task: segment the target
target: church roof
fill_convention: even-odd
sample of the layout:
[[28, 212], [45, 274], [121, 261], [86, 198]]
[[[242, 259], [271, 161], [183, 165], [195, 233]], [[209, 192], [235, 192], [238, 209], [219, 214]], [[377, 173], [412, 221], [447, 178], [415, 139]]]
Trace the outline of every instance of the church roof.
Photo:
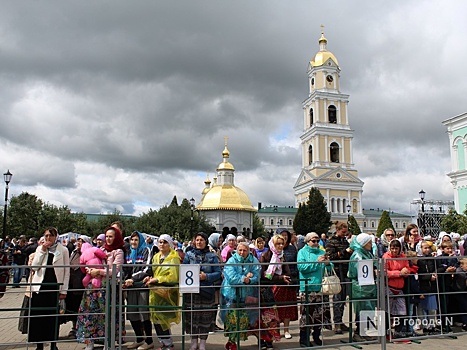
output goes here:
[[217, 168], [217, 179], [219, 179], [219, 183], [215, 182], [210, 188], [210, 181], [205, 183], [206, 187], [202, 191], [203, 196], [196, 209], [201, 211], [214, 210], [253, 211], [251, 212], [256, 212], [256, 210], [252, 205], [246, 193], [240, 188], [235, 186], [233, 181], [235, 169], [233, 165], [228, 161], [230, 153], [227, 147], [227, 141], [225, 141], [225, 147], [222, 153], [223, 160]]
[[320, 50], [310, 62], [313, 67], [321, 66], [325, 64], [328, 59], [331, 58], [338, 66], [338, 62], [334, 54], [326, 49], [327, 40], [324, 36], [324, 35], [323, 31], [319, 40], [320, 48]]
[[246, 193], [241, 189], [233, 185], [217, 185], [214, 186], [206, 192], [201, 201], [196, 208], [201, 211], [206, 210], [232, 210], [253, 211], [257, 211], [252, 205]]

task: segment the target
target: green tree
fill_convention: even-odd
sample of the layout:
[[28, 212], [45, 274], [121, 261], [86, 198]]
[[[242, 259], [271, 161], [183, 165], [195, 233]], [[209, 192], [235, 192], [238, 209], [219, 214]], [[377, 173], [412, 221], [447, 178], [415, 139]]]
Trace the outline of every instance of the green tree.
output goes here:
[[361, 233], [360, 227], [359, 226], [354, 216], [352, 215], [350, 215], [349, 220], [349, 232], [353, 235], [357, 235]]
[[43, 202], [35, 195], [30, 194], [25, 191], [18, 196], [11, 198], [7, 214], [7, 233], [13, 236], [18, 236], [22, 234], [26, 235], [28, 237], [40, 237], [42, 233], [42, 229], [40, 219], [41, 215]]
[[327, 210], [326, 203], [319, 189], [315, 188], [311, 188], [309, 195], [309, 199], [305, 205], [299, 206], [294, 221], [293, 228], [297, 234], [305, 235], [309, 232], [315, 232], [319, 234], [328, 232], [330, 225], [331, 214]]
[[376, 234], [377, 237], [380, 237], [383, 232], [390, 227], [395, 233], [396, 231], [392, 223], [392, 221], [389, 214], [386, 210], [384, 210], [380, 218]]
[[467, 210], [462, 214], [457, 213], [456, 209], [451, 208], [448, 212], [443, 218], [441, 222], [440, 227], [441, 231], [450, 232], [456, 232], [462, 235], [467, 233]]
[[264, 225], [259, 218], [258, 214], [256, 212], [253, 217], [253, 232], [252, 237], [256, 239], [257, 237], [261, 236], [265, 236], [266, 234]]

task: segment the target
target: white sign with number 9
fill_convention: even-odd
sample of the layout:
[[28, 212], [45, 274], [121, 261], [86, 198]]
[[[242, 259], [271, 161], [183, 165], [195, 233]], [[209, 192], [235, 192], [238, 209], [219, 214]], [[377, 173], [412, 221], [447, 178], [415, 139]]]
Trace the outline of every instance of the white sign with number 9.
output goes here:
[[371, 260], [359, 260], [358, 263], [358, 284], [361, 285], [372, 285], [375, 283], [374, 278], [373, 261]]

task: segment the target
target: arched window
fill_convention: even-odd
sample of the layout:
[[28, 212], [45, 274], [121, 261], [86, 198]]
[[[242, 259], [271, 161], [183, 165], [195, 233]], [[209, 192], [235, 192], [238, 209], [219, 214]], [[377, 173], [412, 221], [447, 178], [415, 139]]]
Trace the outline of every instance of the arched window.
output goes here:
[[328, 122], [336, 124], [337, 122], [337, 116], [336, 107], [332, 105], [331, 104], [328, 108]]
[[366, 228], [367, 226], [367, 222], [365, 222], [367, 221], [363, 222], [363, 227]]
[[313, 161], [313, 158], [312, 147], [313, 146], [309, 145], [308, 152], [308, 164], [311, 165]]
[[264, 219], [261, 219], [261, 223], [264, 225], [265, 222]]
[[309, 117], [310, 115], [310, 126], [313, 125], [314, 121], [313, 108], [310, 108]]
[[279, 221], [280, 226], [281, 225], [283, 225], [283, 221], [281, 218]]
[[395, 227], [397, 230], [398, 226], [398, 222], [395, 222]]
[[334, 163], [339, 163], [339, 146], [336, 142], [332, 142], [330, 146], [330, 161]]
[[292, 219], [289, 219], [288, 221], [288, 225], [291, 226], [292, 226]]
[[271, 219], [270, 221], [270, 225], [274, 225], [274, 219]]
[[375, 228], [375, 223], [373, 220], [371, 223], [371, 227], [374, 228]]
[[353, 199], [352, 202], [352, 211], [353, 213], [357, 213], [358, 211], [358, 203], [357, 199]]

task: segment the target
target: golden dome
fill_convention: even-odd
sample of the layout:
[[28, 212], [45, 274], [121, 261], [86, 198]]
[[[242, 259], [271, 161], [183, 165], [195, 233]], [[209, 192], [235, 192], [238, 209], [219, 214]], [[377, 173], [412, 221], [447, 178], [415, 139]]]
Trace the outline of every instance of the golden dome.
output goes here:
[[218, 170], [235, 170], [233, 165], [229, 162], [225, 160], [221, 163], [220, 163], [217, 169]]
[[232, 210], [257, 211], [252, 205], [246, 193], [239, 188], [233, 185], [217, 185], [219, 186], [214, 186], [208, 190], [196, 208], [198, 210]]
[[324, 35], [323, 31], [319, 40], [320, 50], [310, 62], [313, 67], [319, 66], [323, 65], [330, 57], [338, 66], [338, 62], [336, 58], [333, 53], [332, 53], [326, 49], [327, 40]]
[[334, 54], [328, 51], [323, 52], [319, 51], [315, 56], [314, 59], [311, 60], [311, 65], [314, 67], [323, 65], [330, 57], [338, 66], [338, 62]]

